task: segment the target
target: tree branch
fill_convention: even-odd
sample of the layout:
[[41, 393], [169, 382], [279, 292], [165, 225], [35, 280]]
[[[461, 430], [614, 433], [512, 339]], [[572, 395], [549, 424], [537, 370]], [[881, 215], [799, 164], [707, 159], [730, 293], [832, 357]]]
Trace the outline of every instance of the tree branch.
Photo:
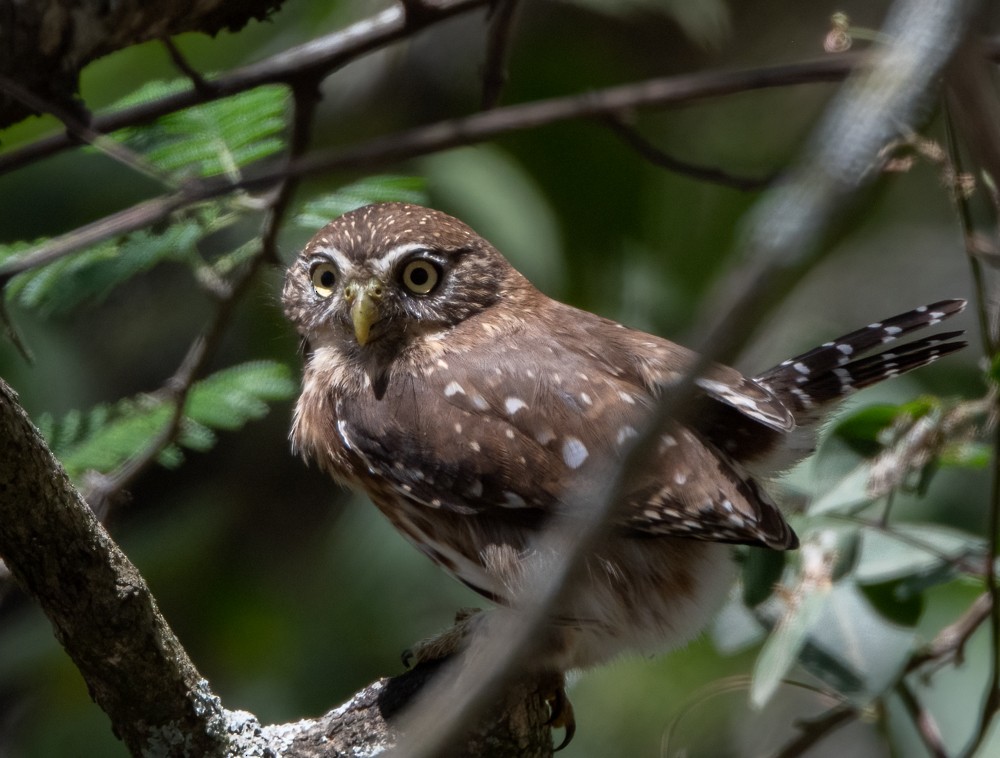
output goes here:
[[[420, 667], [395, 678], [376, 682], [321, 718], [281, 725], [262, 726], [251, 713], [227, 711], [192, 663], [161, 614], [145, 582], [76, 491], [19, 404], [15, 393], [0, 379], [0, 553], [14, 577], [39, 603], [52, 623], [57, 638], [84, 677], [92, 697], [107, 714], [115, 732], [134, 755], [193, 756], [287, 755], [309, 756], [353, 754], [366, 745], [390, 746], [397, 741], [397, 715], [438, 671], [438, 665]], [[548, 756], [552, 750], [544, 683], [525, 677], [497, 696], [459, 751], [462, 755]]]
[[179, 209], [238, 190], [263, 191], [291, 177], [301, 177], [358, 169], [369, 171], [442, 150], [485, 141], [508, 133], [530, 129], [567, 120], [600, 117], [635, 108], [681, 104], [722, 95], [807, 82], [836, 81], [865, 60], [861, 56], [848, 55], [801, 63], [740, 71], [704, 72], [674, 77], [659, 78], [588, 93], [499, 108], [463, 118], [447, 120], [374, 139], [350, 147], [314, 152], [281, 166], [260, 171], [237, 182], [220, 179], [186, 183], [177, 192], [150, 199], [71, 231], [0, 265], [0, 288], [16, 274], [44, 265], [97, 242], [156, 223]]
[[[79, 0], [70, 6], [59, 0], [42, 0], [26, 3], [15, 0], [0, 0], [0, 16], [3, 20], [4, 47], [0, 59], [0, 74], [18, 82], [41, 99], [78, 114], [83, 114], [81, 103], [76, 99], [79, 75], [86, 64], [111, 52], [152, 39], [193, 31], [215, 34], [224, 29], [237, 30], [253, 19], [264, 20], [281, 5], [284, 0], [245, 0], [239, 3], [196, 3], [174, 0], [126, 0], [109, 4], [101, 0]], [[16, 123], [36, 111], [35, 107], [16, 98], [5, 97], [0, 88], [0, 128]]]
[[113, 541], [75, 489], [24, 412], [12, 390], [0, 380], [0, 555], [17, 581], [38, 600], [53, 626], [56, 636], [86, 680], [92, 697], [109, 716], [119, 736], [133, 752], [161, 748], [169, 755], [171, 743], [186, 736], [193, 751], [210, 755], [226, 741], [217, 729], [222, 713], [220, 704], [167, 625], [142, 577]]
[[[91, 125], [94, 130], [106, 134], [127, 126], [145, 125], [164, 115], [269, 84], [291, 84], [302, 76], [328, 75], [342, 66], [366, 53], [380, 48], [411, 35], [422, 28], [485, 5], [488, 0], [444, 0], [426, 7], [427, 14], [407, 17], [401, 6], [394, 6], [333, 33], [283, 51], [263, 60], [206, 80], [206, 87], [195, 88], [92, 118]], [[63, 133], [53, 135], [0, 155], [0, 175], [79, 145], [72, 136]]]

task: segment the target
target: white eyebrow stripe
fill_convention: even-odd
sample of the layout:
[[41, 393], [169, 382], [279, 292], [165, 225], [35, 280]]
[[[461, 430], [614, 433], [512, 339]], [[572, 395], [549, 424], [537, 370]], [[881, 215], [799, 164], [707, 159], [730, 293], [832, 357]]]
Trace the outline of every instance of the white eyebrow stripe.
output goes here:
[[309, 258], [314, 259], [320, 257], [324, 257], [329, 259], [336, 264], [341, 276], [346, 276], [355, 269], [354, 265], [348, 257], [338, 249], [333, 247], [318, 247], [311, 251]]
[[406, 243], [390, 249], [373, 261], [374, 273], [384, 279], [391, 272], [393, 268], [400, 259], [416, 251], [427, 249], [427, 244], [419, 243]]

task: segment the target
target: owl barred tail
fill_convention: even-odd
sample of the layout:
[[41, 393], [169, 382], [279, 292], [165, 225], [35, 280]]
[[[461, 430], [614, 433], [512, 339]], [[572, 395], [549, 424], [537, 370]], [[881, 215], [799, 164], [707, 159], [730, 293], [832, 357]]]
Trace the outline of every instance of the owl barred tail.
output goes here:
[[964, 340], [957, 340], [964, 332], [954, 331], [920, 339], [864, 358], [865, 353], [920, 329], [935, 325], [965, 309], [966, 300], [950, 299], [923, 306], [852, 332], [785, 361], [755, 378], [756, 382], [772, 391], [798, 414], [808, 414], [855, 391], [928, 364], [968, 345]]

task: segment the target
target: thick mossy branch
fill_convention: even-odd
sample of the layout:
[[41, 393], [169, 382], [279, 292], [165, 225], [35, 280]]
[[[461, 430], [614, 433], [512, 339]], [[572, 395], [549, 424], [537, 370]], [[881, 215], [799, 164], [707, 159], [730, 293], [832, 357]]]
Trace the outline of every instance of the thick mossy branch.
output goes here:
[[57, 637], [83, 675], [93, 698], [109, 716], [115, 729], [133, 753], [160, 746], [168, 756], [179, 736], [187, 754], [211, 754], [222, 742], [208, 725], [221, 715], [221, 708], [161, 615], [143, 578], [113, 541], [78, 494], [17, 401], [15, 393], [0, 380], [0, 555], [18, 582], [36, 598], [51, 621]]
[[[20, 405], [15, 393], [0, 379], [0, 556], [21, 586], [37, 600], [52, 623], [55, 634], [84, 677], [92, 697], [108, 715], [113, 729], [134, 755], [193, 756], [277, 755], [296, 756], [334, 756], [396, 745], [396, 718], [437, 669], [424, 665], [392, 679], [380, 680], [354, 695], [350, 701], [319, 718], [281, 725], [262, 726], [252, 714], [226, 711], [197, 670], [160, 613], [146, 583], [86, 505]], [[453, 753], [467, 756], [549, 756], [552, 748], [544, 686], [530, 678], [512, 683]]]

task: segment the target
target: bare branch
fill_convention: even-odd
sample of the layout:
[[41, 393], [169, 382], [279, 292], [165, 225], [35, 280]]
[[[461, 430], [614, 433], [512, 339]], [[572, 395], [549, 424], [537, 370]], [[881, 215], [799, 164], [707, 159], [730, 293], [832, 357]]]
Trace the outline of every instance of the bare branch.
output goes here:
[[159, 222], [179, 209], [241, 189], [252, 191], [267, 190], [285, 179], [357, 169], [372, 170], [442, 150], [477, 143], [509, 133], [573, 119], [600, 117], [631, 108], [691, 102], [715, 96], [800, 83], [837, 80], [863, 59], [854, 55], [802, 63], [741, 71], [699, 73], [644, 81], [590, 93], [506, 107], [460, 119], [449, 120], [370, 140], [356, 146], [312, 153], [275, 169], [265, 170], [234, 183], [222, 178], [188, 183], [175, 193], [148, 200], [62, 235], [27, 253], [0, 265], [0, 287], [16, 274], [44, 265], [99, 241]]
[[704, 181], [744, 191], [753, 191], [760, 190], [774, 183], [777, 178], [776, 174], [761, 179], [738, 177], [715, 168], [696, 165], [670, 156], [645, 139], [634, 127], [629, 124], [618, 114], [609, 114], [605, 121], [614, 134], [643, 158], [654, 165], [675, 173], [700, 181]]
[[817, 719], [801, 720], [796, 724], [800, 730], [800, 735], [788, 743], [776, 754], [774, 758], [796, 758], [804, 754], [811, 748], [832, 732], [856, 719], [859, 715], [859, 711], [849, 704], [842, 704], [832, 708]]
[[929, 663], [951, 662], [960, 666], [964, 661], [964, 648], [969, 639], [990, 616], [993, 606], [992, 594], [984, 591], [956, 621], [942, 629], [928, 646], [912, 656], [905, 670], [911, 672]]
[[907, 712], [913, 721], [919, 735], [929, 753], [936, 758], [948, 758], [948, 754], [943, 742], [940, 730], [934, 718], [927, 709], [922, 706], [905, 679], [900, 679], [897, 683], [895, 689]]
[[190, 64], [170, 37], [162, 37], [161, 41], [175, 67], [190, 80], [196, 92], [202, 97], [209, 98], [214, 94], [214, 87]]
[[483, 110], [490, 110], [498, 104], [503, 88], [507, 80], [506, 62], [509, 50], [510, 38], [520, 0], [491, 0], [490, 23], [486, 51], [486, 57], [483, 67], [483, 81], [482, 106]]

